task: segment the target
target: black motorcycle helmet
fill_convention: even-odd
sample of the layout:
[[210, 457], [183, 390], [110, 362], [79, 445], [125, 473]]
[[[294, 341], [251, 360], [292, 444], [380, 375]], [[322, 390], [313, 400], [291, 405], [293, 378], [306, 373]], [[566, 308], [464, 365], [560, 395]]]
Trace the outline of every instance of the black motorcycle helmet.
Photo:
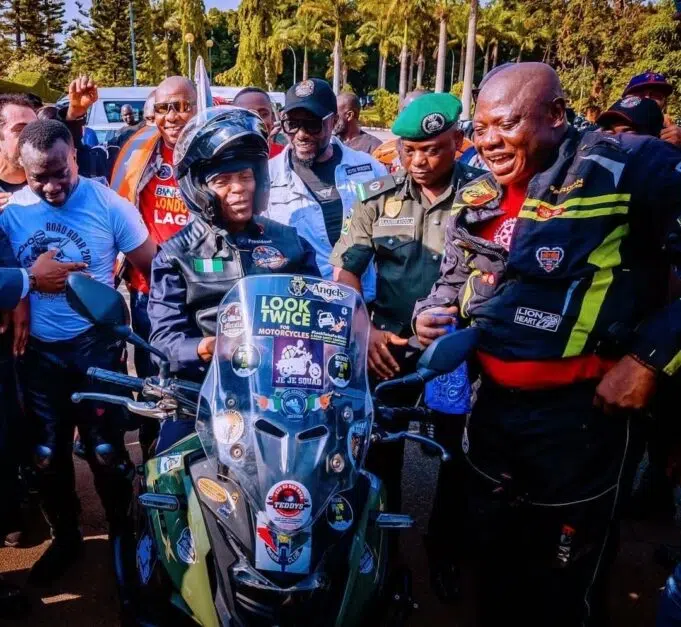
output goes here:
[[173, 157], [175, 176], [180, 188], [181, 197], [188, 209], [210, 223], [221, 217], [221, 206], [218, 197], [208, 188], [206, 181], [209, 176], [221, 172], [232, 172], [250, 167], [253, 171], [256, 183], [256, 189], [253, 211], [254, 215], [267, 209], [270, 186], [268, 166], [269, 150], [266, 127], [260, 117], [248, 110], [232, 106], [210, 107], [199, 113], [187, 123], [175, 146]]

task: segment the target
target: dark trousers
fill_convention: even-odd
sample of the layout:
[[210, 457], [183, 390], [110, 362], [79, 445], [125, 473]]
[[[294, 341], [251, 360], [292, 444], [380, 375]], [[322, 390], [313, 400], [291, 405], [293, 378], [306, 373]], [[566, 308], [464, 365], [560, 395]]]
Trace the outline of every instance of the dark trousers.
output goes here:
[[76, 494], [72, 447], [74, 430], [77, 426], [107, 519], [111, 526], [126, 523], [131, 494], [131, 473], [133, 469], [123, 442], [126, 414], [118, 406], [88, 402], [73, 404], [71, 394], [78, 391], [92, 391], [120, 394], [120, 389], [109, 389], [104, 385], [89, 380], [86, 374], [88, 366], [120, 371], [123, 348], [122, 343], [110, 340], [92, 329], [68, 341], [48, 343], [31, 338], [20, 366], [20, 379], [23, 389], [26, 414], [37, 472], [38, 488], [44, 512], [55, 538], [73, 538], [78, 532], [79, 501]]
[[3, 503], [0, 516], [0, 538], [8, 532], [20, 530], [20, 509], [22, 494], [19, 478], [19, 467], [23, 459], [25, 439], [21, 433], [22, 424], [17, 394], [17, 388], [14, 367], [14, 359], [11, 352], [11, 331], [0, 337], [0, 397], [2, 401], [0, 408], [0, 492], [3, 496]]
[[681, 627], [681, 564], [677, 564], [674, 571], [668, 578], [664, 589], [661, 596], [656, 623], [656, 627]]
[[619, 508], [629, 494], [636, 462], [640, 457], [642, 440], [637, 420], [626, 416], [608, 417], [592, 406], [595, 384], [585, 383], [543, 392], [517, 392], [505, 390], [483, 381], [468, 427], [470, 476], [467, 480], [472, 539], [478, 540], [474, 550], [479, 559], [479, 622], [481, 626], [511, 624], [569, 627], [606, 624], [605, 591], [607, 574], [617, 551]]
[[[151, 326], [147, 311], [149, 295], [135, 290], [130, 290], [131, 323], [134, 332], [144, 340], [149, 341]], [[152, 446], [159, 433], [159, 422], [155, 420], [146, 418], [139, 418], [139, 440], [145, 462], [151, 455]], [[134, 351], [134, 359], [135, 369], [138, 377], [145, 378], [158, 374], [158, 369], [152, 360], [150, 353], [135, 346]]]

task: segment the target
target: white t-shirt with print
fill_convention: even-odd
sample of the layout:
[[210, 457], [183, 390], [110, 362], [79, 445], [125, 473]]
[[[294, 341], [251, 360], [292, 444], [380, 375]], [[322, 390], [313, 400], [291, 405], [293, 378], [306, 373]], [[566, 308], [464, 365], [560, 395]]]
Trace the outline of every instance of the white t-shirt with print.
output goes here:
[[[111, 189], [93, 180], [79, 177], [79, 182], [64, 205], [56, 207], [42, 200], [26, 186], [13, 194], [0, 217], [0, 227], [7, 235], [20, 265], [29, 269], [40, 254], [52, 249], [58, 250], [55, 259], [66, 262], [85, 262], [88, 266], [85, 271], [101, 282], [113, 287], [116, 254], [130, 252], [144, 243], [149, 234], [137, 209]], [[31, 335], [45, 341], [58, 341], [70, 339], [86, 331], [92, 324], [73, 310], [67, 302], [65, 294], [30, 293]]]

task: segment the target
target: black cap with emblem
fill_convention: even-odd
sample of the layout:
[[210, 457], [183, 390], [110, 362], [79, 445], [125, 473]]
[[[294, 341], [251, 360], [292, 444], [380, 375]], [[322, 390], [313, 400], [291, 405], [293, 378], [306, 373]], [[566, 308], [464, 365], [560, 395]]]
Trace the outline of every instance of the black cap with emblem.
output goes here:
[[304, 109], [321, 118], [324, 118], [331, 114], [337, 114], [337, 106], [336, 97], [330, 85], [324, 80], [317, 78], [313, 78], [298, 82], [287, 91], [285, 97], [285, 105], [282, 112], [287, 112], [296, 109]]

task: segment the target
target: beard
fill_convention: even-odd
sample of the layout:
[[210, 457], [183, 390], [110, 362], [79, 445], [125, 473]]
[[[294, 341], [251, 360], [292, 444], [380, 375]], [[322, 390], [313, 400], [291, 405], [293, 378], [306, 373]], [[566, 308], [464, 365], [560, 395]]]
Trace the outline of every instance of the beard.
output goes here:
[[311, 168], [312, 166], [319, 156], [323, 154], [326, 149], [326, 146], [321, 146], [317, 143], [314, 153], [313, 157], [303, 158], [299, 157], [295, 145], [293, 147], [293, 158], [295, 162], [306, 168]]

